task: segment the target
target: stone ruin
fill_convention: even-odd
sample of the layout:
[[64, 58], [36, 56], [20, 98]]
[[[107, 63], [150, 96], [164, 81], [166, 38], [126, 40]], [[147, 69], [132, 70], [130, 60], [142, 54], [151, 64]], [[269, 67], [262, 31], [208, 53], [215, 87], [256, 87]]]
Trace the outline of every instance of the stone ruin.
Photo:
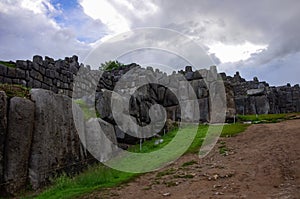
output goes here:
[[[30, 98], [26, 99], [18, 97], [8, 98], [4, 92], [0, 90], [0, 174], [1, 194], [15, 194], [30, 184], [35, 190], [48, 183], [50, 179], [59, 173], [66, 172], [73, 174], [82, 170], [93, 158], [83, 146], [79, 137], [73, 121], [71, 96], [95, 107], [101, 118], [84, 121], [83, 113], [79, 114], [83, 123], [98, 123], [105, 129], [113, 143], [135, 144], [139, 139], [129, 135], [119, 128], [112, 113], [111, 100], [119, 81], [123, 81], [124, 88], [129, 90], [135, 87], [138, 82], [143, 83], [146, 79], [152, 84], [147, 84], [137, 89], [130, 98], [129, 109], [129, 115], [133, 117], [138, 125], [145, 126], [150, 123], [149, 109], [154, 104], [159, 104], [165, 108], [168, 120], [181, 121], [182, 114], [186, 114], [193, 119], [194, 115], [192, 108], [188, 113], [182, 113], [176, 94], [184, 98], [191, 93], [195, 93], [197, 101], [193, 108], [199, 109], [201, 114], [197, 115], [199, 122], [206, 123], [212, 122], [210, 111], [212, 106], [211, 102], [212, 96], [218, 97], [218, 94], [212, 93], [210, 88], [222, 82], [227, 97], [219, 102], [226, 104], [225, 116], [226, 121], [231, 121], [236, 114], [262, 114], [300, 112], [300, 88], [298, 84], [293, 86], [289, 84], [277, 87], [271, 86], [265, 82], [260, 82], [256, 77], [251, 81], [247, 81], [240, 76], [238, 72], [232, 78], [224, 73], [217, 73], [216, 67], [212, 66], [209, 70], [204, 69], [193, 71], [191, 65], [182, 70], [169, 75], [158, 70], [154, 70], [150, 67], [142, 68], [136, 64], [131, 64], [112, 71], [104, 71], [99, 77], [99, 71], [91, 70], [91, 68], [78, 63], [78, 56], [73, 56], [60, 61], [48, 57], [34, 56], [32, 61], [25, 61], [19, 60], [14, 63], [16, 67], [10, 67], [0, 64], [0, 83], [17, 84], [32, 88]], [[97, 91], [91, 96], [84, 94], [90, 87]], [[113, 146], [103, 143], [108, 151], [113, 153]], [[169, 131], [168, 121], [161, 131]], [[79, 71], [83, 74], [79, 79], [75, 78]], [[129, 73], [135, 70], [139, 70], [138, 75]], [[88, 135], [90, 131], [86, 129], [82, 131]], [[86, 142], [93, 142], [87, 137]], [[101, 157], [104, 162], [108, 157]]]

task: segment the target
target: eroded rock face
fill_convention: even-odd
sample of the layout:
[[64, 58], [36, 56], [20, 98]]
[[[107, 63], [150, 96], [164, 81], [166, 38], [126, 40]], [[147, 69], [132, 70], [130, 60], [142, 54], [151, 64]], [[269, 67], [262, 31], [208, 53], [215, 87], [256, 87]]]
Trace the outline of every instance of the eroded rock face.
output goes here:
[[[92, 118], [86, 122], [86, 127], [85, 131], [86, 135], [86, 143], [84, 144], [90, 153], [98, 160], [102, 162], [109, 160], [111, 158], [117, 147], [117, 143], [115, 133], [114, 126], [110, 124], [99, 118]], [[101, 131], [100, 129], [102, 129], [102, 133]]]
[[28, 163], [30, 154], [33, 129], [34, 121], [34, 103], [27, 99], [17, 97], [13, 97], [10, 101], [8, 125], [8, 129], [7, 133], [5, 150], [6, 154], [6, 161], [4, 171], [4, 180], [8, 183], [6, 186], [6, 192], [12, 194], [17, 193], [26, 186], [28, 170]]
[[38, 188], [44, 184], [56, 173], [62, 171], [69, 173], [77, 172], [82, 166], [84, 159], [81, 148], [80, 140], [75, 127], [72, 115], [72, 103], [70, 98], [66, 96], [54, 93], [50, 91], [39, 89], [31, 89], [31, 99], [35, 102], [35, 116], [34, 133], [32, 141], [31, 155], [29, 162], [29, 179], [34, 189]]
[[3, 171], [4, 161], [4, 146], [7, 129], [7, 97], [5, 93], [6, 92], [0, 91], [0, 183], [3, 183], [4, 181]]

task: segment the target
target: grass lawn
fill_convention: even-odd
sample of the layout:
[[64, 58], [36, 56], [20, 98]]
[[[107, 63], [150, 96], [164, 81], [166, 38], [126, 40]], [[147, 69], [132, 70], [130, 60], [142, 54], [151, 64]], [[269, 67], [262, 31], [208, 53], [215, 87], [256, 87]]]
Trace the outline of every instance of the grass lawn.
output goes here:
[[288, 114], [263, 114], [259, 115], [239, 115], [237, 116], [238, 120], [243, 121], [251, 121], [253, 123], [272, 123], [280, 121], [287, 119], [288, 119]]

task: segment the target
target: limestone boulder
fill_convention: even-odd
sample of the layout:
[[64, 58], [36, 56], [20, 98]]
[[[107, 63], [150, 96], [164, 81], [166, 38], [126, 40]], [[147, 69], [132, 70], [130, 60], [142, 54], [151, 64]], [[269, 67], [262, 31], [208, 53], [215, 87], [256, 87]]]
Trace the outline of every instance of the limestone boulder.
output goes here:
[[32, 138], [31, 154], [29, 160], [29, 179], [33, 189], [37, 189], [47, 183], [51, 177], [57, 175], [57, 172], [65, 172], [70, 174], [77, 173], [82, 167], [84, 160], [84, 154], [82, 154], [81, 143], [74, 122], [72, 112], [72, 99], [64, 95], [56, 94], [50, 91], [39, 89], [32, 89], [30, 92], [32, 101], [35, 101], [35, 118], [33, 140]]
[[5, 151], [7, 155], [5, 167], [4, 172], [4, 178], [5, 182], [9, 182], [6, 187], [6, 192], [13, 194], [17, 193], [26, 186], [27, 177], [28, 171], [28, 162], [30, 154], [31, 148], [31, 143], [33, 130], [34, 120], [34, 103], [27, 99], [15, 97], [10, 100], [9, 114], [8, 119], [8, 128], [6, 142]]
[[269, 102], [267, 96], [258, 96], [255, 98], [256, 108], [256, 114], [268, 114], [270, 111], [270, 107]]
[[117, 149], [117, 141], [116, 139], [114, 126], [110, 124], [99, 118], [92, 118], [86, 122], [86, 127], [85, 131], [86, 135], [86, 143], [84, 144], [88, 151], [92, 154], [94, 158], [101, 162], [104, 162], [108, 160], [112, 157], [114, 153]]
[[4, 157], [4, 148], [5, 140], [7, 129], [7, 97], [4, 91], [0, 91], [0, 183], [3, 183], [4, 179], [3, 178]]
[[100, 115], [101, 118], [107, 121], [113, 121], [113, 117], [112, 113], [111, 106], [112, 91], [106, 89], [102, 89], [102, 91], [96, 94], [96, 109]]

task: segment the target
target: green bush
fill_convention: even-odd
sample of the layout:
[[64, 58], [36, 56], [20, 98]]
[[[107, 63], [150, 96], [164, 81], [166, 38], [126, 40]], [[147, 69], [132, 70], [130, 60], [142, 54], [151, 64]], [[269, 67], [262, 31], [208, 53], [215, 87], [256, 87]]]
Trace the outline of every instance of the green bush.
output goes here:
[[10, 61], [0, 61], [0, 64], [4, 65], [11, 68], [16, 68], [16, 64], [14, 62]]
[[117, 69], [118, 69], [123, 66], [125, 65], [117, 61], [107, 61], [107, 62], [100, 64], [102, 65], [98, 68], [101, 70], [106, 71], [111, 71]]

